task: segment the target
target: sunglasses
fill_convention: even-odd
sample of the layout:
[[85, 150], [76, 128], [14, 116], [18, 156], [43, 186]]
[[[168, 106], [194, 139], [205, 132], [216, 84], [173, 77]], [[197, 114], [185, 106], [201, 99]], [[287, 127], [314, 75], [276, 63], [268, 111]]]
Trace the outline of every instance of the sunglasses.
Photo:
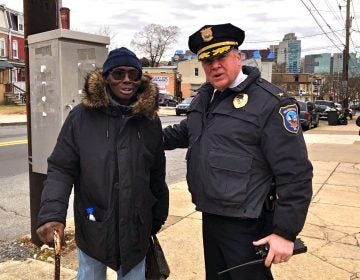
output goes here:
[[131, 70], [117, 69], [115, 69], [109, 72], [112, 76], [114, 80], [121, 81], [123, 81], [127, 75], [129, 80], [133, 82], [136, 82], [140, 80], [141, 79], [141, 75], [139, 71], [135, 69]]

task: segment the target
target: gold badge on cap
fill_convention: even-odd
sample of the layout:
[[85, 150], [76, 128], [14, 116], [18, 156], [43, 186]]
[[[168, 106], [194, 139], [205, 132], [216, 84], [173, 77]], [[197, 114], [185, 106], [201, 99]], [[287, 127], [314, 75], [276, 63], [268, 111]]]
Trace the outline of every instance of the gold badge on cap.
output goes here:
[[234, 99], [233, 100], [233, 104], [236, 109], [238, 109], [245, 106], [247, 104], [248, 100], [248, 95], [243, 93], [239, 93], [241, 94], [236, 95]]
[[212, 27], [207, 27], [209, 28], [205, 28], [200, 31], [201, 35], [202, 38], [204, 42], [208, 42], [212, 40], [213, 38]]
[[279, 97], [283, 97], [284, 95], [285, 94], [281, 92], [277, 94]]

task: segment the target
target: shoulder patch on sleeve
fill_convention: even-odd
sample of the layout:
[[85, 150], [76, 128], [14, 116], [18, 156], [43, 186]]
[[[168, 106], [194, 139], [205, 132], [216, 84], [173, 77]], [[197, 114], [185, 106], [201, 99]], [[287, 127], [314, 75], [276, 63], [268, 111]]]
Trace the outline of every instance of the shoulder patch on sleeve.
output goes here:
[[280, 106], [279, 113], [282, 117], [283, 125], [286, 131], [296, 134], [299, 132], [299, 123], [298, 108], [296, 104], [292, 104], [281, 107]]
[[271, 94], [276, 98], [281, 101], [282, 101], [289, 98], [290, 97], [288, 93], [287, 93], [283, 90], [277, 86], [271, 83], [264, 79], [260, 78], [259, 78], [256, 83], [262, 88]]

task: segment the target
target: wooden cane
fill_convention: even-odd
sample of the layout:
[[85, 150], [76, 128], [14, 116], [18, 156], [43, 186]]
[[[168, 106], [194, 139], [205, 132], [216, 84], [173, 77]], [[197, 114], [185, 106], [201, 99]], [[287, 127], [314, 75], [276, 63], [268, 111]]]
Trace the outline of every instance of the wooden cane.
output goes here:
[[61, 240], [60, 240], [58, 232], [55, 229], [54, 234], [54, 242], [55, 260], [55, 280], [60, 280], [60, 268], [61, 250]]

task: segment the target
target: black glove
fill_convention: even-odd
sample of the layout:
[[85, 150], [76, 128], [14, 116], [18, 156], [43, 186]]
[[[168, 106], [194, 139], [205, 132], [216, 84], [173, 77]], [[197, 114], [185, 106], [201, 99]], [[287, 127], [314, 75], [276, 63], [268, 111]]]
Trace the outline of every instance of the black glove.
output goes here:
[[152, 226], [151, 235], [154, 235], [159, 232], [162, 226], [162, 224], [158, 222], [153, 222]]

